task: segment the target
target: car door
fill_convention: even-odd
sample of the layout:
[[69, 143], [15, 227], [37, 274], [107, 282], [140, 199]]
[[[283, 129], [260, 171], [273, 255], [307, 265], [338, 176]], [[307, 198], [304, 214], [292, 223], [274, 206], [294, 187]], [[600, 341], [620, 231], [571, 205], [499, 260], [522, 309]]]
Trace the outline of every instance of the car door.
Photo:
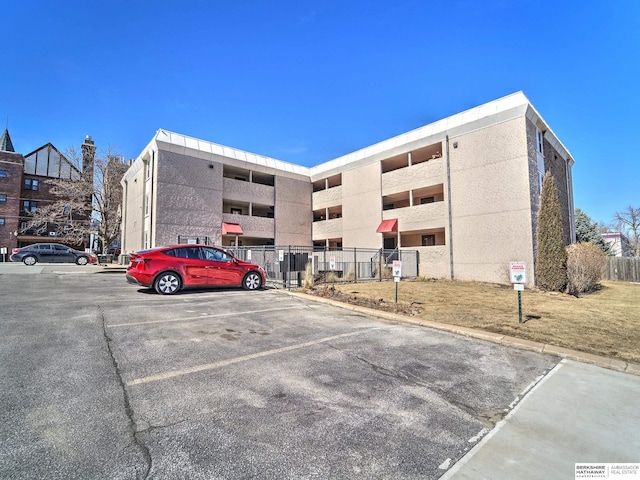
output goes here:
[[209, 262], [203, 259], [200, 247], [192, 246], [194, 247], [183, 247], [175, 249], [175, 256], [180, 268], [177, 270], [182, 270], [184, 283], [185, 286], [191, 286], [208, 285], [208, 268]]
[[72, 252], [70, 248], [63, 245], [57, 244], [53, 244], [52, 247], [54, 251], [54, 261], [58, 263], [73, 262], [75, 261], [75, 257]]
[[37, 246], [37, 250], [33, 253], [37, 253], [38, 260], [43, 263], [52, 263], [56, 262], [55, 257], [55, 253], [50, 244], [41, 244]]
[[233, 257], [224, 251], [210, 247], [202, 247], [204, 257], [208, 263], [208, 283], [211, 285], [224, 285], [235, 286], [241, 284], [243, 272], [241, 268], [233, 261]]

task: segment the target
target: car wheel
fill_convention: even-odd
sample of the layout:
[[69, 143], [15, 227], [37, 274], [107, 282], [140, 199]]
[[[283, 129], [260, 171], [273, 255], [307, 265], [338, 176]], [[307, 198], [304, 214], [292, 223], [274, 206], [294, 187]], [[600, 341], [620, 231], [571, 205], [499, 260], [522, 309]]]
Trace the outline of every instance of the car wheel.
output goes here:
[[23, 257], [23, 263], [28, 266], [31, 266], [36, 264], [37, 262], [37, 258], [34, 256], [30, 255]]
[[166, 295], [170, 295], [175, 293], [180, 290], [181, 284], [181, 280], [178, 275], [172, 272], [164, 272], [157, 277], [154, 283], [154, 289], [160, 294]]
[[88, 262], [88, 258], [84, 256], [81, 256], [76, 259], [76, 264], [79, 265], [86, 265]]
[[246, 290], [256, 290], [260, 288], [262, 284], [262, 279], [260, 275], [255, 272], [250, 272], [244, 277], [243, 282], [243, 288]]

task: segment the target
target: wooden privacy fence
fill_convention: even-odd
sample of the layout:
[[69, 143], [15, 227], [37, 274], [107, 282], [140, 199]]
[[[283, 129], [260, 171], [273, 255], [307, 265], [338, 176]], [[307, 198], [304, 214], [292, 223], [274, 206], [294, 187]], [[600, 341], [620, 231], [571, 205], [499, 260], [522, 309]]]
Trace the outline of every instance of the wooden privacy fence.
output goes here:
[[640, 282], [640, 257], [607, 257], [603, 274], [603, 280]]

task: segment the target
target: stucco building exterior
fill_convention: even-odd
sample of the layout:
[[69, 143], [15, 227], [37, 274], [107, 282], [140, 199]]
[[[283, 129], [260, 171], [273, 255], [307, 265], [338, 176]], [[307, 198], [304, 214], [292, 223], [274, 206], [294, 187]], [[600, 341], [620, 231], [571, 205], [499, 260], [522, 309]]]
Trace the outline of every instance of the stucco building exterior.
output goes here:
[[555, 176], [562, 211], [565, 243], [575, 241], [571, 168], [575, 160], [521, 91], [318, 165], [308, 168], [170, 132], [160, 129], [124, 175], [123, 252], [129, 252], [149, 247], [192, 241], [229, 245], [300, 245], [321, 247], [404, 248], [419, 250], [419, 274], [428, 277], [497, 282], [507, 282], [509, 261], [527, 262], [529, 284], [534, 283], [535, 235], [543, 174], [548, 170]]

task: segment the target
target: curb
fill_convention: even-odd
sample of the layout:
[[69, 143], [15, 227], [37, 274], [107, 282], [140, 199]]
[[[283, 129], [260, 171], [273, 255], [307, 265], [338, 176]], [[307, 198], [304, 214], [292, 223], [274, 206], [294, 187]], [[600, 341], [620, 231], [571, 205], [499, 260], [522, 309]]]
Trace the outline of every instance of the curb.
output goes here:
[[640, 364], [631, 363], [624, 361], [573, 350], [549, 344], [545, 344], [528, 340], [461, 326], [445, 324], [416, 318], [345, 303], [323, 297], [318, 297], [304, 293], [281, 289], [277, 291], [296, 297], [330, 305], [349, 310], [397, 322], [412, 324], [478, 339], [506, 346], [545, 354], [589, 364], [634, 375], [640, 376]]

